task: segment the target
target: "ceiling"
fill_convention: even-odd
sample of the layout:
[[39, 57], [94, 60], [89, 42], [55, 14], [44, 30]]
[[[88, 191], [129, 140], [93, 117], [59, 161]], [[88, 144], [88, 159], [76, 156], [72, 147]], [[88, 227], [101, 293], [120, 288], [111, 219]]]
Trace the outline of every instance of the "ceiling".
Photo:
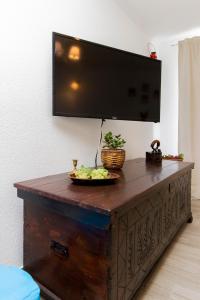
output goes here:
[[200, 27], [200, 0], [135, 0], [115, 0], [120, 6], [124, 11], [132, 20], [135, 23], [143, 29], [143, 31], [150, 35], [151, 38], [158, 37], [162, 37], [175, 35], [191, 30], [195, 28]]

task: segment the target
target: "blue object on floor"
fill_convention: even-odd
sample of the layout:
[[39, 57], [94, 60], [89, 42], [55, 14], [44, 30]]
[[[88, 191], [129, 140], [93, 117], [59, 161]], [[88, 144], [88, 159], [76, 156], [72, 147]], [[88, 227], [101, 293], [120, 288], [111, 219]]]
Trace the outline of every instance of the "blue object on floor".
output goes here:
[[0, 300], [39, 300], [40, 298], [40, 290], [38, 286], [30, 275], [26, 272], [21, 269], [17, 268], [18, 267], [10, 266], [0, 265]]

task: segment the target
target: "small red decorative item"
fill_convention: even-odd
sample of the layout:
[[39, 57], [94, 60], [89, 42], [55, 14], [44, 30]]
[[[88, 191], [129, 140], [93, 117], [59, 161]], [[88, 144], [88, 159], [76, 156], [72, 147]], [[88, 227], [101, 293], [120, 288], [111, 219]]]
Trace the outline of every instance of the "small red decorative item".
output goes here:
[[157, 53], [155, 52], [151, 52], [150, 54], [150, 58], [155, 59], [157, 59]]
[[169, 155], [163, 155], [162, 158], [166, 160], [169, 160], [182, 161], [184, 160], [184, 155], [185, 154], [181, 153], [177, 155], [176, 156], [168, 154]]
[[156, 47], [155, 46], [153, 43], [149, 42], [147, 45], [149, 53], [150, 58], [155, 59], [157, 59]]

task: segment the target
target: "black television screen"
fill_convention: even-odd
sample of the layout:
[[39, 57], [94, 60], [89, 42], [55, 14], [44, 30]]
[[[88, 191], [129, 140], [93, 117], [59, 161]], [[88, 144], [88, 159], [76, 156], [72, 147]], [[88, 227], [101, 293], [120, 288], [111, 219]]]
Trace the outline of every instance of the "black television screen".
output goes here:
[[160, 122], [161, 65], [161, 61], [153, 59], [143, 56], [82, 40], [56, 33], [53, 33], [53, 115], [62, 116], [91, 118], [112, 119]]

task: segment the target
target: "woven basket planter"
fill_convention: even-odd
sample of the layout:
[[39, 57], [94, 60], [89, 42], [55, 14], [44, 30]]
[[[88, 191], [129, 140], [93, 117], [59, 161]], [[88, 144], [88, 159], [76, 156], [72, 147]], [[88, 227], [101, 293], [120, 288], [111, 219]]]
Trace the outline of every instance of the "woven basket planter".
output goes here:
[[104, 167], [108, 169], [121, 169], [123, 166], [125, 159], [125, 150], [121, 149], [102, 149], [101, 154], [101, 159]]

